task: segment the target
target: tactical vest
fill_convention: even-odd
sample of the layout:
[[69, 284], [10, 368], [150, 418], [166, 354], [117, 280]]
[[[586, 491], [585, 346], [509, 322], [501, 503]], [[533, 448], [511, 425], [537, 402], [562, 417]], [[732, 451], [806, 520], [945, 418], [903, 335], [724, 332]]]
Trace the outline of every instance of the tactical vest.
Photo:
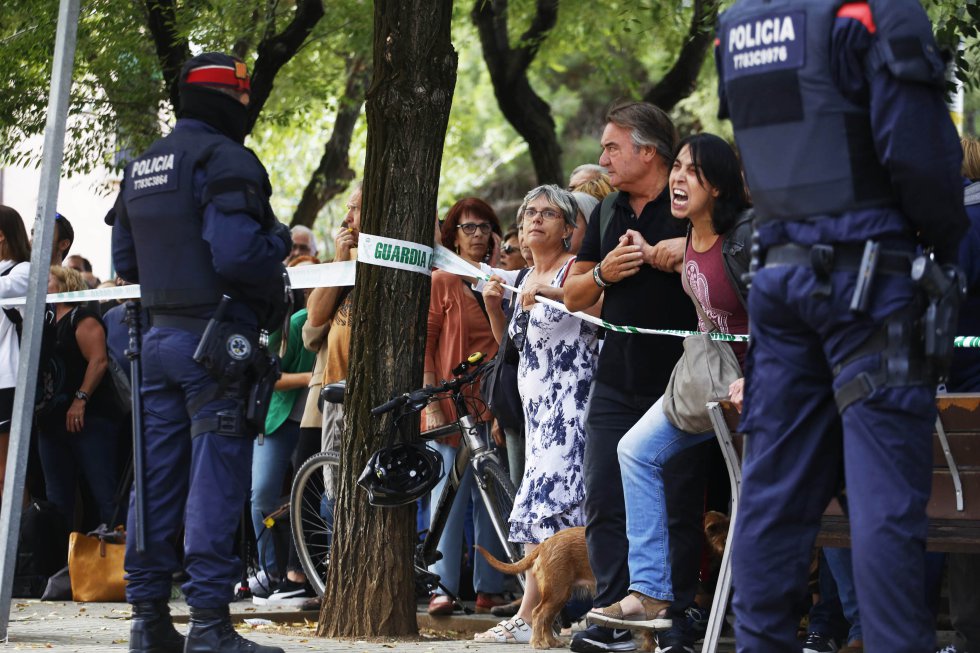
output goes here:
[[[127, 167], [123, 191], [125, 210], [137, 255], [142, 304], [155, 312], [189, 313], [200, 314], [215, 307], [223, 294], [249, 305], [264, 329], [276, 322], [270, 314], [281, 316], [283, 279], [272, 279], [261, 287], [240, 287], [232, 281], [221, 278], [214, 269], [210, 245], [202, 238], [204, 205], [214, 196], [233, 190], [246, 204], [228, 208], [235, 211], [248, 207], [248, 212], [263, 225], [271, 227], [275, 219], [268, 201], [270, 190], [268, 179], [260, 163], [251, 152], [222, 135], [187, 129], [177, 129], [154, 144]], [[205, 165], [212, 156], [221, 158], [222, 180], [209, 179], [201, 200], [195, 198], [193, 180], [194, 170]], [[239, 192], [246, 181], [248, 192]]]
[[868, 109], [850, 101], [839, 92], [831, 74], [831, 36], [840, 3], [826, 0], [743, 0], [722, 14], [719, 20], [718, 53], [731, 118], [758, 220], [796, 220], [816, 215], [837, 214], [858, 209], [893, 205], [897, 203], [886, 171], [876, 157]]

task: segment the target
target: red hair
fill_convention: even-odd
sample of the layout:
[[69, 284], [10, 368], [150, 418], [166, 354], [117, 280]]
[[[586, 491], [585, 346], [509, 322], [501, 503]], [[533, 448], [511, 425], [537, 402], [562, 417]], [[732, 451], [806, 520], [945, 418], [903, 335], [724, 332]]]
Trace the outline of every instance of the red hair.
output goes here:
[[478, 219], [482, 219], [490, 223], [494, 232], [500, 234], [500, 225], [499, 220], [491, 206], [481, 199], [473, 197], [469, 197], [457, 201], [448, 211], [441, 227], [442, 241], [444, 246], [449, 247], [455, 242], [457, 227], [463, 216], [467, 213]]

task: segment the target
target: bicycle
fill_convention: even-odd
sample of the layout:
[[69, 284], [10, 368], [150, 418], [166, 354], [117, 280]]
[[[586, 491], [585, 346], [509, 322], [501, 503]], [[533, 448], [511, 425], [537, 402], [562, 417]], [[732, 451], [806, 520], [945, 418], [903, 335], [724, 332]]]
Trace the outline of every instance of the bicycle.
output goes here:
[[[453, 370], [454, 378], [398, 396], [369, 411], [376, 417], [395, 410], [399, 411], [393, 427], [401, 420], [416, 415], [430, 403], [449, 396], [453, 401], [457, 416], [456, 422], [422, 433], [420, 437], [427, 441], [456, 434], [461, 434], [461, 445], [458, 449], [451, 469], [443, 471], [449, 475], [424, 540], [417, 546], [414, 563], [417, 589], [427, 593], [440, 586], [457, 604], [457, 598], [441, 584], [438, 576], [427, 569], [442, 557], [437, 548], [463, 475], [468, 467], [472, 468], [483, 502], [487, 508], [495, 531], [508, 557], [513, 563], [522, 558], [521, 549], [508, 541], [509, 517], [514, 502], [515, 490], [495, 451], [490, 449], [468, 404], [470, 399], [463, 394], [463, 389], [476, 383], [490, 368], [484, 363], [482, 354], [474, 354]], [[323, 595], [332, 531], [332, 505], [325, 499], [324, 472], [340, 463], [335, 452], [323, 452], [313, 456], [302, 465], [295, 477], [291, 494], [291, 525], [298, 556], [308, 579], [319, 597]], [[327, 401], [342, 403], [343, 385], [333, 384], [334, 388], [325, 387], [322, 393]], [[523, 587], [523, 576], [517, 577]]]

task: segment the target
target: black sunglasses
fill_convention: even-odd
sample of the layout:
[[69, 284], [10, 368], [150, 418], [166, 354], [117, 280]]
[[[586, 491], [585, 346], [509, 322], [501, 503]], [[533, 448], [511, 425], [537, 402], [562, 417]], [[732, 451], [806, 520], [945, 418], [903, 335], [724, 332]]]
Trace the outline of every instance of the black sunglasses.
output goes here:
[[[527, 331], [529, 322], [530, 313], [519, 305], [514, 309], [518, 311], [517, 315], [514, 319], [518, 329], [512, 338], [512, 342], [518, 352], [523, 351], [526, 340]], [[519, 301], [519, 297], [515, 296], [514, 301]]]

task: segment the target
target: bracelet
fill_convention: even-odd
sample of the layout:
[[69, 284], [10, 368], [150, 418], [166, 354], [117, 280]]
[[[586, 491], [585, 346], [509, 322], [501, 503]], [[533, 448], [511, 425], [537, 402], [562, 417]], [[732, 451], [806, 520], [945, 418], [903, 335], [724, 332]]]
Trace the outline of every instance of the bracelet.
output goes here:
[[598, 263], [593, 269], [593, 277], [594, 281], [599, 288], [606, 288], [612, 285], [611, 283], [603, 279], [600, 271], [601, 263]]

